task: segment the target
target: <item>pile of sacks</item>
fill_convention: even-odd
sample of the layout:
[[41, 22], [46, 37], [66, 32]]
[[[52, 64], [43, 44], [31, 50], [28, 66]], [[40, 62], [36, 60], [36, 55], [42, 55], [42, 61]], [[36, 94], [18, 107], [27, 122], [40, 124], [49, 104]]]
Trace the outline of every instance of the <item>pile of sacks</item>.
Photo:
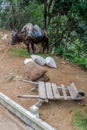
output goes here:
[[56, 64], [53, 58], [51, 57], [44, 58], [40, 56], [36, 55], [31, 55], [31, 58], [28, 58], [24, 60], [24, 65], [25, 63], [24, 70], [25, 74], [29, 80], [34, 81], [42, 81], [46, 82], [50, 79], [49, 78], [46, 73], [47, 73], [47, 70], [43, 68], [45, 67], [42, 67], [46, 65], [53, 68], [57, 68]]

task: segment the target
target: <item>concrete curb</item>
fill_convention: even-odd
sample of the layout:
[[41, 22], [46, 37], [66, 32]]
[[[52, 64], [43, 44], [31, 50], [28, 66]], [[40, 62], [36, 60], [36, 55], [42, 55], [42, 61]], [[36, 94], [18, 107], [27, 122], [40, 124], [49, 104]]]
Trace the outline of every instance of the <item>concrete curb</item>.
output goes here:
[[0, 94], [0, 103], [6, 108], [14, 114], [23, 121], [29, 126], [35, 129], [36, 130], [57, 130], [55, 129], [51, 126], [49, 125], [45, 122], [31, 113], [27, 110], [12, 100], [5, 95], [1, 93]]

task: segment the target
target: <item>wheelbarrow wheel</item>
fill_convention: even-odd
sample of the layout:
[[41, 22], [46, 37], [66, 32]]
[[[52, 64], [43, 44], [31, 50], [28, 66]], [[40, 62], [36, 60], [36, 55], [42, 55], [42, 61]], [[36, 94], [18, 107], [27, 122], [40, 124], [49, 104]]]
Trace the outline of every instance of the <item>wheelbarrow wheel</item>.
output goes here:
[[79, 90], [78, 92], [78, 96], [79, 95], [82, 97], [86, 96], [85, 95], [85, 94], [83, 90]]

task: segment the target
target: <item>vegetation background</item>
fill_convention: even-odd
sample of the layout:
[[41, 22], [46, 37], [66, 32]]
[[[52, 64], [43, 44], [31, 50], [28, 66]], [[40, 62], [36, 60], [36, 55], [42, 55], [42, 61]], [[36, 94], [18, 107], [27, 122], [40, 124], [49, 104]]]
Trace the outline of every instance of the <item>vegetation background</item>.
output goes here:
[[30, 23], [30, 22], [34, 24], [38, 24], [41, 28], [45, 28], [47, 31], [48, 32], [50, 41], [49, 40], [50, 52], [52, 54], [54, 54], [62, 56], [64, 58], [83, 66], [87, 69], [87, 0], [0, 0], [0, 28], [3, 28], [8, 30], [12, 30], [16, 29], [20, 30], [26, 23]]

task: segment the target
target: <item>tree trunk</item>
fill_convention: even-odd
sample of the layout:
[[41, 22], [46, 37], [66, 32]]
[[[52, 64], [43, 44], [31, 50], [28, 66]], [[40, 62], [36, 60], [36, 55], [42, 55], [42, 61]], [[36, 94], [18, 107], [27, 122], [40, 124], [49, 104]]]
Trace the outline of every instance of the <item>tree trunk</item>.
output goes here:
[[15, 11], [14, 4], [12, 2], [11, 4], [12, 16], [12, 28], [14, 31], [16, 23]]
[[44, 0], [44, 29], [46, 29], [47, 25], [47, 0]]

